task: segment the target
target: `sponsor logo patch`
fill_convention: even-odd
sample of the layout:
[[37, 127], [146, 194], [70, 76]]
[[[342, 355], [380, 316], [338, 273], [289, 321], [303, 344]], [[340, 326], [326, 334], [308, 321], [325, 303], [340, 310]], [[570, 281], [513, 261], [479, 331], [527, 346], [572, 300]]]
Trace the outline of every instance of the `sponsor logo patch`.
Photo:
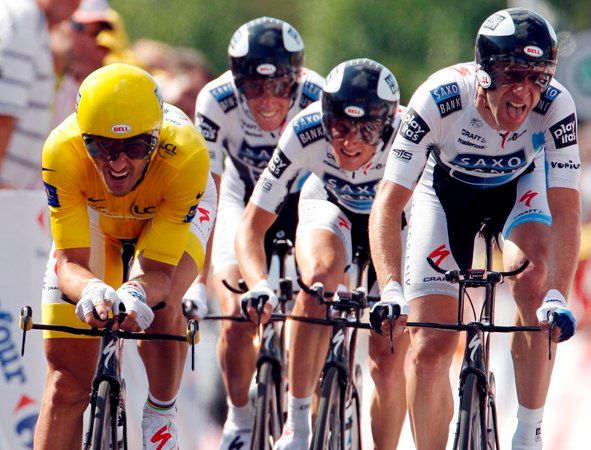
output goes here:
[[304, 82], [302, 88], [301, 95], [299, 104], [302, 109], [309, 105], [311, 103], [318, 100], [320, 95], [321, 90], [320, 86], [308, 80]]
[[365, 113], [365, 111], [361, 108], [357, 106], [352, 105], [345, 107], [344, 111], [344, 113], [351, 117], [356, 118], [362, 117]]
[[192, 221], [196, 214], [198, 205], [195, 205], [191, 206], [188, 213], [185, 217], [183, 221], [185, 223], [189, 223]]
[[408, 162], [411, 161], [412, 157], [412, 153], [411, 152], [400, 149], [392, 148], [391, 152], [395, 155], [396, 158], [404, 162]]
[[272, 155], [275, 148], [274, 146], [249, 146], [247, 142], [243, 141], [239, 150], [238, 155], [239, 160], [243, 163], [261, 170], [262, 171], [267, 165]]
[[126, 124], [116, 124], [111, 127], [111, 131], [116, 134], [124, 134], [128, 133], [132, 131], [132, 127], [130, 125]]
[[536, 106], [533, 110], [534, 111], [540, 114], [545, 115], [553, 102], [561, 92], [560, 90], [554, 87], [549, 86], [544, 93], [542, 97]]
[[48, 183], [44, 182], [45, 190], [47, 198], [48, 205], [54, 207], [60, 207], [59, 199], [58, 197], [57, 188], [54, 186]]
[[276, 178], [280, 178], [283, 173], [287, 167], [292, 163], [283, 152], [279, 148], [273, 155], [268, 164], [268, 169]]
[[197, 119], [197, 126], [206, 141], [212, 142], [216, 142], [219, 129], [219, 126], [205, 116], [198, 114]]
[[462, 109], [459, 86], [456, 82], [442, 85], [430, 91], [430, 92], [438, 107], [441, 117], [445, 117], [454, 112]]
[[233, 109], [237, 107], [237, 99], [230, 82], [220, 86], [210, 90], [210, 92], [219, 104], [223, 111], [226, 113]]
[[370, 211], [375, 195], [375, 189], [380, 180], [375, 180], [364, 183], [355, 184], [334, 175], [326, 173], [323, 177], [326, 186], [339, 200], [343, 204], [351, 208]]
[[416, 113], [413, 108], [409, 108], [407, 111], [400, 128], [399, 133], [407, 140], [416, 144], [420, 143], [424, 137], [430, 130], [428, 126], [421, 116]]
[[521, 149], [514, 153], [506, 155], [491, 156], [478, 154], [459, 154], [450, 162], [454, 165], [461, 167], [467, 170], [475, 171], [483, 173], [511, 173], [523, 167], [527, 162], [524, 149]]
[[576, 122], [575, 114], [573, 113], [562, 120], [555, 124], [554, 126], [550, 127], [550, 131], [553, 137], [555, 145], [557, 149], [567, 147], [577, 143]]
[[257, 72], [262, 75], [273, 75], [276, 71], [277, 70], [275, 66], [274, 65], [269, 63], [264, 63], [266, 64], [260, 64], [256, 69]]
[[539, 47], [532, 45], [530, 45], [525, 47], [524, 48], [523, 50], [526, 55], [533, 57], [539, 58], [539, 57], [543, 56], [543, 52]]
[[312, 143], [324, 138], [324, 134], [321, 122], [321, 118], [319, 113], [311, 113], [303, 116], [293, 123], [293, 128], [302, 146], [306, 146]]
[[494, 14], [488, 18], [482, 26], [482, 28], [485, 28], [494, 31], [499, 25], [501, 23], [505, 20], [505, 17], [501, 15], [497, 14]]

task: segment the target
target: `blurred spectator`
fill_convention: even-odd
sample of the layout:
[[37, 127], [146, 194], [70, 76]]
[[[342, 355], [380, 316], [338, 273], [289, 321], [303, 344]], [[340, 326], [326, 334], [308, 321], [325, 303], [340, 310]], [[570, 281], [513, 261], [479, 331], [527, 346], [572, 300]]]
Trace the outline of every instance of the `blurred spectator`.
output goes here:
[[133, 52], [140, 65], [154, 76], [160, 86], [163, 97], [166, 102], [173, 104], [181, 109], [190, 117], [194, 117], [196, 99], [199, 92], [212, 78], [209, 63], [203, 53], [198, 50], [187, 47], [174, 47], [159, 41], [147, 39], [140, 39], [133, 46]]
[[80, 0], [0, 0], [0, 187], [33, 189], [41, 187], [40, 157], [43, 144], [50, 129], [51, 112], [54, 90], [54, 71], [50, 48], [49, 28], [70, 17], [79, 5]]
[[61, 78], [56, 96], [56, 105], [53, 120], [54, 127], [74, 111], [77, 91], [81, 83], [87, 75], [106, 64], [116, 62], [137, 63], [130, 48], [130, 43], [123, 21], [118, 13], [110, 8], [107, 0], [82, 0], [79, 9], [75, 11], [70, 20], [64, 21], [51, 31], [52, 47], [56, 69]]

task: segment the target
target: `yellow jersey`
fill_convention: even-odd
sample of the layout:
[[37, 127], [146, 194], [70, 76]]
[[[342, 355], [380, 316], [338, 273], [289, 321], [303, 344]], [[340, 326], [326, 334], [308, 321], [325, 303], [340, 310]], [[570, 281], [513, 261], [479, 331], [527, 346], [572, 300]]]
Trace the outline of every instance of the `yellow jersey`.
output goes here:
[[75, 114], [71, 115], [52, 131], [44, 145], [42, 159], [42, 173], [50, 211], [51, 228], [57, 249], [79, 248], [90, 247], [90, 222], [96, 223], [104, 234], [115, 239], [128, 240], [137, 238], [146, 225], [150, 227], [144, 235], [143, 253], [145, 257], [169, 264], [177, 265], [187, 245], [189, 225], [197, 210], [198, 203], [206, 188], [209, 170], [209, 153], [203, 138], [186, 115], [175, 107], [164, 104], [164, 119], [156, 149], [142, 179], [132, 191], [121, 197], [115, 197], [108, 192], [84, 145]]

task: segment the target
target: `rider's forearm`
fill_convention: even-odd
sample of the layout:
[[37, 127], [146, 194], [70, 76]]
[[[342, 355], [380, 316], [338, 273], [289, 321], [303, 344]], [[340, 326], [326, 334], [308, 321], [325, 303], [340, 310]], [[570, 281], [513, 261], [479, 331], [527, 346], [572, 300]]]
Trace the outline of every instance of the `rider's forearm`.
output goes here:
[[401, 219], [403, 209], [410, 194], [410, 190], [405, 201], [401, 201], [400, 195], [396, 195], [395, 190], [404, 188], [396, 186], [389, 182], [383, 181], [375, 198], [369, 220], [369, 235], [371, 255], [380, 287], [384, 287], [391, 281], [396, 281], [402, 284], [402, 273], [401, 260], [402, 254], [401, 231]]
[[567, 299], [573, 281], [578, 262], [580, 243], [580, 205], [579, 192], [572, 189], [557, 188], [548, 190], [548, 197], [552, 216], [552, 220], [548, 276], [548, 288], [559, 290]]
[[211, 259], [213, 239], [213, 232], [212, 232], [207, 243], [206, 251], [203, 266], [199, 272], [194, 282], [194, 283], [198, 283], [207, 284], [208, 279], [211, 268]]
[[267, 271], [266, 258], [264, 246], [264, 237], [265, 233], [258, 233], [244, 221], [240, 226], [236, 235], [235, 248], [236, 253], [239, 264], [239, 270], [248, 286], [255, 286], [257, 282], [263, 279], [267, 279]]

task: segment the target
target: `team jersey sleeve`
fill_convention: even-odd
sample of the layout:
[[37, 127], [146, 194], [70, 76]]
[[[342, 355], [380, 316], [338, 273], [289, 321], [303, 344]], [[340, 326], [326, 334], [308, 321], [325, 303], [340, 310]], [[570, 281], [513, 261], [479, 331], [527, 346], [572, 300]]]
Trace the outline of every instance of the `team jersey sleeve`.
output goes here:
[[[543, 118], [547, 120], [548, 127], [544, 137], [548, 187], [551, 188], [556, 187], [569, 188], [578, 190], [581, 176], [581, 163], [577, 135], [577, 116], [574, 102], [571, 95], [561, 85], [557, 86], [553, 83], [543, 95], [542, 100], [551, 101], [551, 105]], [[531, 139], [536, 139], [535, 133]]]
[[[45, 143], [42, 154], [42, 174], [50, 215], [51, 230], [57, 249], [82, 248], [90, 247], [89, 220], [87, 206], [84, 194], [81, 187], [85, 185], [85, 175], [87, 170], [94, 170], [87, 159], [81, 157], [80, 153], [76, 147], [75, 138], [69, 137], [58, 128], [51, 133]], [[80, 137], [78, 145], [83, 145]]]
[[204, 138], [191, 126], [186, 128], [184, 133], [177, 138], [176, 144], [180, 147], [192, 149], [192, 155], [181, 165], [177, 167], [176, 174], [169, 180], [164, 192], [164, 200], [151, 222], [149, 232], [146, 234], [143, 253], [145, 257], [172, 265], [177, 265], [187, 245], [190, 224], [197, 211], [198, 204], [205, 191], [209, 172], [209, 155]]
[[436, 133], [434, 125], [435, 121], [439, 115], [436, 105], [430, 92], [430, 81], [426, 81], [413, 95], [406, 109], [389, 153], [384, 175], [384, 179], [403, 186], [411, 190], [415, 187], [426, 163], [427, 157], [431, 148], [437, 141]]
[[259, 207], [269, 212], [278, 214], [286, 200], [292, 185], [302, 170], [307, 170], [310, 164], [309, 151], [303, 148], [296, 131], [298, 121], [302, 119], [300, 114], [290, 122], [281, 136], [278, 144], [269, 162], [257, 182], [250, 200]]
[[224, 147], [224, 143], [226, 139], [224, 123], [225, 123], [225, 114], [219, 103], [214, 96], [210, 85], [206, 85], [200, 92], [197, 98], [195, 124], [200, 131], [207, 144], [209, 150], [210, 164], [210, 169], [213, 174], [221, 176], [223, 168], [223, 162], [226, 152]]

